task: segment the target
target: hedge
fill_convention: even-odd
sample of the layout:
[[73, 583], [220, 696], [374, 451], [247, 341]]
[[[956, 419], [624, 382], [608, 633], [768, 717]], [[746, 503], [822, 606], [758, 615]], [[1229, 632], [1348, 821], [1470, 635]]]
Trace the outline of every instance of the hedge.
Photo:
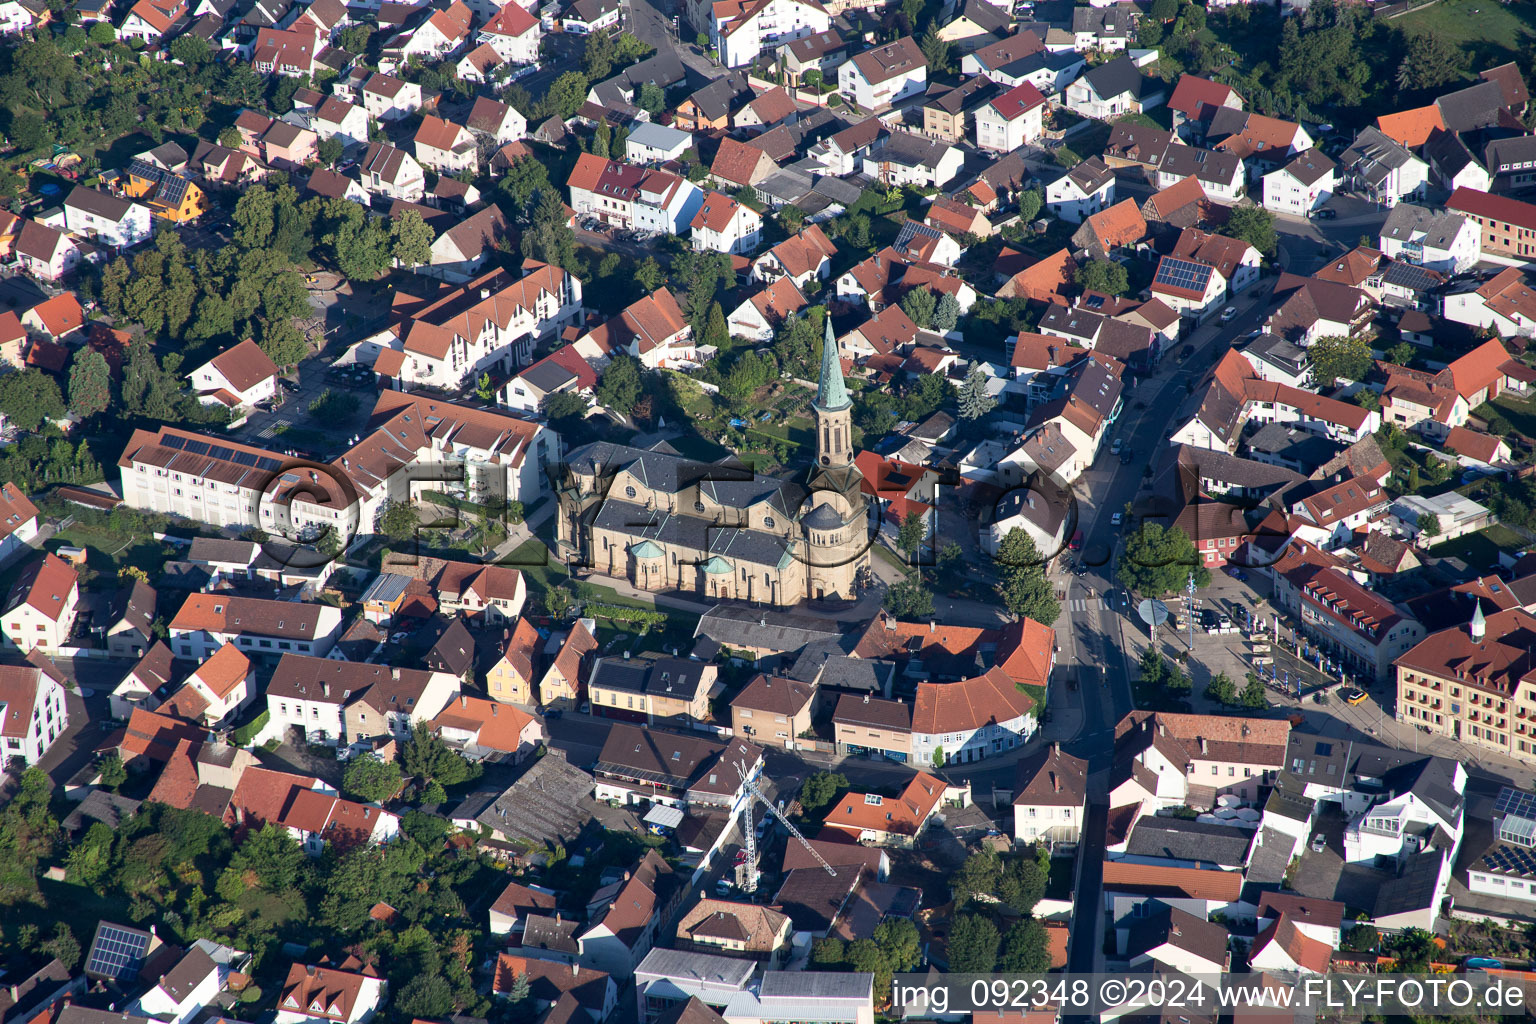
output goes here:
[[269, 711], [264, 709], [256, 717], [246, 724], [234, 730], [231, 734], [232, 741], [239, 746], [248, 746], [261, 731], [265, 728], [269, 721]]

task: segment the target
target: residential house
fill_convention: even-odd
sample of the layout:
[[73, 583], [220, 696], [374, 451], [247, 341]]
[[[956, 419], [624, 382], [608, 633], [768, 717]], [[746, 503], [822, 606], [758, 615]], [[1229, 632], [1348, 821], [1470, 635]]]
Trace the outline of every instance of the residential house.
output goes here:
[[70, 233], [98, 243], [121, 248], [128, 248], [150, 239], [152, 215], [147, 207], [98, 190], [77, 186], [72, 189], [63, 206], [64, 226]]
[[951, 87], [935, 84], [929, 86], [923, 108], [923, 134], [953, 144], [962, 143], [968, 134], [968, 121], [977, 110], [1000, 91], [996, 85], [983, 77], [978, 76], [962, 82], [959, 86]]
[[963, 152], [957, 147], [936, 139], [926, 138], [915, 133], [897, 132], [889, 135], [874, 145], [864, 159], [864, 171], [886, 186], [912, 185], [918, 187], [943, 188], [959, 174], [964, 162]]
[[633, 127], [625, 143], [624, 159], [627, 163], [645, 165], [656, 165], [680, 159], [693, 144], [693, 136], [688, 132], [650, 122], [644, 122]]
[[778, 50], [779, 64], [784, 69], [786, 85], [798, 87], [810, 84], [809, 74], [814, 71], [822, 82], [830, 82], [835, 80], [831, 73], [847, 60], [849, 47], [835, 27], [802, 37], [781, 45]]
[[1456, 213], [1406, 203], [1396, 205], [1389, 214], [1380, 231], [1380, 250], [1384, 256], [1451, 274], [1464, 272], [1481, 259], [1481, 228], [1474, 220]]
[[1050, 847], [1078, 842], [1086, 809], [1087, 761], [1062, 751], [1059, 743], [1054, 743], [1020, 760], [1014, 788], [1013, 810], [1015, 842], [1022, 844], [1045, 843]]
[[759, 673], [731, 700], [733, 732], [762, 746], [793, 750], [799, 747], [801, 737], [812, 732], [811, 721], [817, 690], [814, 685], [788, 678], [767, 675]]
[[789, 277], [779, 277], [756, 293], [748, 297], [730, 313], [727, 323], [732, 336], [746, 338], [765, 343], [771, 341], [776, 331], [789, 317], [802, 312], [809, 306], [809, 301]]
[[599, 657], [592, 666], [588, 681], [592, 713], [599, 717], [654, 724], [672, 724], [690, 727], [709, 718], [708, 695], [717, 677], [716, 667], [702, 663], [652, 654], [634, 658]]
[[292, 964], [278, 996], [275, 1024], [367, 1024], [383, 1005], [387, 985], [371, 967], [365, 967], [354, 957], [350, 957], [338, 967]]
[[430, 721], [433, 731], [451, 747], [477, 760], [486, 757], [515, 764], [524, 761], [546, 739], [542, 720], [515, 707], [496, 701], [461, 695]]
[[363, 185], [371, 192], [388, 198], [412, 202], [419, 202], [425, 192], [425, 175], [422, 166], [409, 154], [388, 144], [371, 142], [357, 165]]
[[1072, 22], [1073, 46], [1078, 52], [1094, 51], [1109, 53], [1124, 51], [1135, 36], [1135, 28], [1141, 13], [1134, 4], [1112, 2], [1107, 4], [1073, 9]]
[[755, 98], [755, 94], [741, 72], [732, 72], [708, 83], [687, 96], [677, 107], [674, 113], [674, 127], [685, 131], [694, 132], [728, 128], [733, 113]]
[[187, 0], [137, 0], [117, 30], [117, 40], [127, 43], [137, 40], [147, 45], [159, 43], [172, 27], [188, 16], [189, 5]]
[[869, 112], [880, 111], [927, 89], [927, 62], [916, 42], [909, 36], [895, 41], [860, 52], [839, 68], [839, 91], [845, 100], [860, 110]]
[[692, 248], [734, 254], [747, 254], [758, 247], [763, 217], [756, 211], [732, 198], [716, 192], [707, 192], [690, 225]]
[[314, 34], [304, 31], [286, 31], [264, 26], [259, 30], [251, 52], [251, 65], [257, 74], [290, 77], [309, 77], [315, 72], [317, 43]]
[[1187, 73], [1181, 75], [1167, 103], [1172, 114], [1174, 131], [1197, 140], [1202, 137], [1217, 108], [1225, 107], [1240, 110], [1244, 107], [1244, 98], [1228, 85]]
[[[398, 120], [408, 116], [422, 106], [421, 86], [390, 75], [376, 73], [370, 77], [361, 90], [361, 103], [365, 113], [365, 133], [357, 141], [367, 141], [366, 120], [371, 119], [387, 122]], [[503, 12], [515, 9], [527, 15], [517, 4], [509, 4], [502, 8]]]
[[1389, 207], [1401, 201], [1423, 199], [1428, 186], [1428, 164], [1413, 154], [1406, 146], [1375, 127], [1368, 126], [1357, 135], [1352, 145], [1341, 154], [1338, 160], [1342, 186], [1351, 189], [1376, 202]]
[[19, 553], [30, 548], [30, 542], [36, 537], [38, 529], [38, 509], [31, 501], [14, 483], [7, 481], [0, 488], [0, 564], [9, 562]]
[[536, 660], [540, 643], [539, 631], [527, 620], [519, 617], [511, 630], [504, 630], [500, 654], [486, 674], [486, 689], [495, 700], [531, 706], [538, 704], [534, 689], [537, 676]]
[[846, 693], [840, 695], [832, 717], [838, 755], [846, 757], [856, 756], [881, 757], [900, 763], [910, 761], [912, 749], [912, 704], [904, 701], [886, 699], [866, 693], [861, 695]]
[[710, 169], [710, 173], [718, 187], [732, 189], [757, 185], [779, 168], [767, 152], [755, 146], [727, 137], [722, 139]]
[[986, 0], [967, 0], [960, 7], [954, 18], [938, 30], [939, 38], [952, 45], [958, 52], [965, 54], [998, 41], [1012, 26], [1013, 20], [1009, 9], [991, 3]]
[[1458, 133], [1436, 129], [1420, 150], [1421, 157], [1428, 163], [1432, 182], [1439, 190], [1452, 191], [1463, 187], [1484, 192], [1490, 191], [1493, 177], [1468, 147]]
[[1070, 223], [1081, 223], [1090, 216], [1113, 205], [1115, 201], [1115, 178], [1112, 170], [1098, 157], [1088, 157], [1061, 177], [1047, 186], [1045, 192], [1045, 205], [1061, 219]]
[[[571, 206], [579, 216], [592, 216], [615, 226], [653, 232], [680, 235], [686, 230], [703, 201], [703, 191], [685, 179], [666, 171], [646, 169], [582, 153], [568, 179]], [[751, 150], [761, 157], [761, 151]]]
[[538, 703], [541, 708], [565, 709], [577, 706], [586, 696], [590, 671], [597, 645], [594, 635], [595, 623], [590, 619], [577, 621], [563, 640], [559, 651], [539, 682]]
[[428, 114], [422, 120], [414, 137], [416, 162], [422, 167], [431, 169], [440, 174], [453, 174], [465, 171], [474, 172], [478, 165], [478, 150], [473, 136], [467, 128]]
[[751, 63], [763, 53], [774, 50], [783, 44], [829, 31], [830, 19], [825, 7], [811, 0], [729, 0], [722, 5], [713, 6], [709, 28], [710, 42], [719, 54], [720, 63], [728, 68], [740, 67]]
[[[417, 273], [453, 284], [461, 284], [480, 274], [495, 252], [516, 237], [515, 230], [499, 207], [493, 204], [485, 207], [448, 228], [433, 241], [428, 263], [414, 268]], [[445, 181], [460, 184], [451, 178], [439, 178], [438, 191], [443, 191]]]
[[751, 279], [770, 283], [785, 276], [798, 287], [805, 288], [813, 277], [823, 281], [830, 275], [830, 261], [837, 253], [835, 246], [818, 225], [809, 223], [798, 233], [786, 239], [752, 262]]
[[543, 29], [540, 21], [519, 3], [506, 3], [479, 29], [476, 37], [478, 42], [491, 46], [504, 62], [525, 65], [537, 63]]
[[[662, 921], [670, 916], [687, 888], [659, 853], [651, 849], [626, 878], [615, 884], [616, 891], [607, 898], [607, 907], [589, 916], [593, 923], [578, 935], [583, 959], [614, 977], [629, 979], [654, 944]], [[605, 894], [600, 890], [594, 897], [594, 903], [605, 901]]]
[[70, 564], [53, 554], [47, 552], [41, 559], [31, 562], [13, 585], [0, 618], [0, 630], [6, 648], [27, 652], [38, 648], [45, 652], [56, 651], [65, 646], [74, 628], [79, 596], [78, 574]]
[[1025, 82], [1003, 93], [980, 107], [976, 112], [976, 144], [981, 149], [1010, 153], [1039, 138], [1043, 131], [1043, 115], [1046, 99], [1034, 85]]
[[777, 910], [752, 903], [706, 898], [701, 900], [678, 920], [676, 936], [680, 948], [743, 957], [766, 962], [770, 967], [782, 964], [788, 956], [791, 931], [791, 918]]
[[1536, 253], [1536, 206], [1503, 196], [1495, 196], [1475, 189], [1457, 188], [1446, 202], [1446, 209], [1466, 217], [1478, 225], [1482, 232], [1481, 249], [1483, 253], [1512, 258], [1523, 258]]
[[58, 282], [74, 271], [84, 257], [82, 250], [71, 238], [62, 232], [33, 220], [26, 220], [17, 236], [13, 251], [17, 261], [26, 272], [45, 281]]
[[1246, 179], [1242, 159], [1231, 153], [1173, 144], [1167, 149], [1156, 171], [1155, 183], [1159, 189], [1166, 188], [1187, 177], [1195, 177], [1209, 198], [1229, 203], [1235, 202], [1244, 195]]
[[232, 645], [226, 645], [214, 651], [165, 702], [164, 707], [179, 717], [211, 726], [229, 722], [250, 701], [254, 691], [254, 676], [250, 660]]
[[28, 765], [37, 765], [53, 744], [67, 729], [69, 724], [64, 689], [67, 679], [38, 651], [28, 656], [29, 665], [0, 665], [0, 742], [6, 762], [15, 757], [23, 757]]
[[[590, 360], [603, 360], [616, 351], [625, 351], [639, 359], [648, 369], [693, 364], [699, 359], [691, 324], [683, 315], [679, 305], [669, 289], [663, 288], [632, 303], [618, 316], [595, 328], [576, 341], [577, 352]], [[636, 581], [643, 586], [664, 585], [664, 580], [658, 579]]]
[[1302, 153], [1283, 166], [1266, 174], [1263, 179], [1262, 204], [1265, 209], [1295, 216], [1307, 216], [1328, 201], [1338, 186], [1338, 177], [1335, 163], [1317, 148]]
[[620, 22], [621, 6], [618, 0], [577, 0], [566, 9], [561, 19], [561, 27], [563, 31], [581, 34], [589, 34], [616, 26]]
[[1073, 244], [1088, 251], [1094, 258], [1105, 258], [1120, 249], [1136, 247], [1147, 235], [1147, 225], [1135, 200], [1128, 198], [1087, 217], [1072, 239]]
[[848, 792], [827, 814], [824, 827], [836, 835], [844, 835], [863, 845], [912, 847], [944, 800], [950, 787], [943, 781], [919, 770], [903, 789], [899, 798], [889, 798], [873, 793]]
[[545, 399], [551, 394], [559, 392], [572, 392], [590, 401], [597, 382], [597, 374], [590, 364], [571, 346], [564, 346], [519, 372], [510, 379], [499, 394], [501, 404], [519, 413], [539, 413], [543, 408]]
[[279, 369], [254, 340], [248, 339], [218, 355], [187, 376], [202, 405], [222, 405], [232, 411], [240, 410], [248, 412], [260, 403], [268, 401], [277, 395]]
[[331, 606], [219, 594], [190, 594], [168, 625], [169, 643], [175, 653], [184, 658], [204, 658], [220, 645], [233, 644], [246, 652], [271, 654], [286, 652], [324, 656], [330, 649], [340, 632], [341, 618], [340, 611]]
[[1074, 112], [1086, 117], [1107, 119], [1121, 114], [1146, 111], [1162, 104], [1166, 97], [1165, 86], [1158, 80], [1147, 78], [1129, 56], [1121, 56], [1091, 69], [1067, 86], [1065, 105]]

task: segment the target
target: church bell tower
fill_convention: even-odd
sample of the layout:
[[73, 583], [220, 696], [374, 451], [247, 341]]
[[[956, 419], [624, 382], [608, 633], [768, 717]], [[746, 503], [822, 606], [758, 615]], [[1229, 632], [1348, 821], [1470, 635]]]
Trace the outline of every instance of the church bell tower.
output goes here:
[[851, 401], [847, 392], [829, 314], [825, 318], [825, 333], [817, 395], [814, 405], [817, 434], [818, 465], [837, 469], [852, 464]]

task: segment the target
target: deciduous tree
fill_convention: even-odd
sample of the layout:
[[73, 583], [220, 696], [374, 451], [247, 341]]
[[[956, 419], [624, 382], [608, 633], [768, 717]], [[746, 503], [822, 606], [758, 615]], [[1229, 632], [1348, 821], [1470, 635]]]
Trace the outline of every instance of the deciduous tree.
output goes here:
[[1016, 528], [1006, 534], [998, 548], [996, 562], [1000, 577], [997, 588], [1004, 604], [1013, 615], [1049, 625], [1053, 624], [1060, 615], [1060, 606], [1055, 597], [1054, 589], [1045, 574], [1045, 559], [1039, 551], [1032, 537], [1022, 529]]

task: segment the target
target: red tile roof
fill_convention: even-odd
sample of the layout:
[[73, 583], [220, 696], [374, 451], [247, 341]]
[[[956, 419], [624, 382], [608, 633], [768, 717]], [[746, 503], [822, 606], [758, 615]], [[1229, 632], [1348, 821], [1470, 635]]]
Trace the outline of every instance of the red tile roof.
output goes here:
[[214, 357], [210, 362], [239, 392], [246, 392], [260, 382], [278, 375], [279, 368], [254, 340], [247, 339]]
[[1202, 120], [1209, 116], [1209, 108], [1221, 107], [1235, 92], [1228, 86], [1190, 74], [1183, 74], [1179, 80], [1167, 104], [1169, 108], [1195, 120]]
[[858, 835], [866, 830], [915, 837], [941, 800], [946, 787], [942, 781], [923, 772], [919, 772], [906, 786], [900, 797], [894, 799], [871, 794], [850, 792], [826, 815], [825, 826]]
[[70, 596], [75, 591], [78, 581], [78, 574], [72, 566], [52, 553], [46, 553], [41, 560], [31, 563], [14, 585], [6, 607], [8, 611], [24, 602], [52, 621], [58, 622], [64, 613]]
[[981, 675], [952, 683], [920, 682], [914, 706], [913, 731], [919, 733], [933, 734], [971, 731], [992, 723], [1001, 723], [1023, 716], [1035, 706], [1035, 700], [1020, 689], [1013, 679], [1001, 667], [994, 667]]
[[1128, 198], [1088, 218], [1087, 222], [1094, 236], [1106, 250], [1135, 244], [1147, 235], [1147, 225], [1135, 200]]
[[1536, 232], [1536, 206], [1504, 196], [1495, 196], [1478, 190], [1459, 186], [1451, 195], [1445, 205], [1447, 209], [1491, 221], [1510, 224]]
[[1376, 120], [1376, 128], [1389, 138], [1408, 148], [1416, 148], [1423, 145], [1435, 130], [1444, 130], [1446, 126], [1436, 103], [1421, 107], [1379, 116]]
[[49, 335], [55, 339], [60, 338], [81, 328], [85, 322], [83, 310], [74, 292], [66, 291], [34, 306], [30, 311], [38, 318]]

